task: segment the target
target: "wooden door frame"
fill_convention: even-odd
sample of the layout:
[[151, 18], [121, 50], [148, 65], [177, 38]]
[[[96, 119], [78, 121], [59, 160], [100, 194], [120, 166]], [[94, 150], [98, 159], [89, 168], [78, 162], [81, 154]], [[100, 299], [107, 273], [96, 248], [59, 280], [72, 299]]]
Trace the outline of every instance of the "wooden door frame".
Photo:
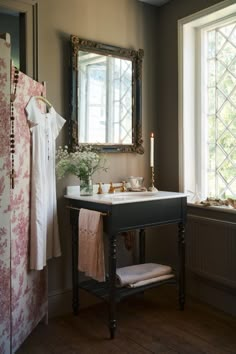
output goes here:
[[21, 70], [29, 76], [38, 81], [38, 4], [36, 1], [26, 0], [22, 1], [20, 0], [0, 0], [0, 6], [14, 12], [19, 12], [20, 28], [20, 39], [19, 37], [20, 45], [20, 62]]

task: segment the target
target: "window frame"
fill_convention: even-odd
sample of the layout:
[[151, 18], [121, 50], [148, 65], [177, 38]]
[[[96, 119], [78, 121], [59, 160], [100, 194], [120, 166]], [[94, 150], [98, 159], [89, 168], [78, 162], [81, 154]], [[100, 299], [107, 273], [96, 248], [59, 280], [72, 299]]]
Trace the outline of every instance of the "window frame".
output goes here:
[[[178, 99], [179, 107], [178, 111], [179, 125], [179, 190], [194, 195], [196, 199], [202, 195], [206, 196], [206, 180], [207, 176], [205, 168], [206, 164], [206, 157], [203, 153], [202, 145], [206, 138], [202, 133], [202, 127], [205, 123], [202, 108], [205, 109], [206, 105], [204, 93], [202, 89], [202, 80], [205, 80], [203, 68], [204, 66], [202, 53], [205, 49], [202, 45], [202, 40], [206, 30], [216, 26], [218, 22], [228, 21], [229, 17], [236, 16], [236, 6], [235, 1], [229, 0], [225, 1], [187, 17], [178, 21], [178, 43], [179, 95]], [[188, 103], [184, 97], [188, 94]]]

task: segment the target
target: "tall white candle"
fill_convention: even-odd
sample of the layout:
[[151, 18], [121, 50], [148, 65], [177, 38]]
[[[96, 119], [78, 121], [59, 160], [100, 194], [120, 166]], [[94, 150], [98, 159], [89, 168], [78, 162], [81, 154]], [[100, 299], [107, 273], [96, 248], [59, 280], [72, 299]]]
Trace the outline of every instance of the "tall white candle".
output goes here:
[[150, 142], [150, 167], [154, 167], [154, 133], [151, 133]]

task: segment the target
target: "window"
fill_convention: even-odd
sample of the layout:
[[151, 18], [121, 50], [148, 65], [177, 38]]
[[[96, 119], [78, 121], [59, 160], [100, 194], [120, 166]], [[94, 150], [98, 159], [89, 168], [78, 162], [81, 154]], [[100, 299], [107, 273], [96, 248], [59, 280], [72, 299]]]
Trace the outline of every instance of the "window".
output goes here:
[[203, 44], [206, 49], [204, 57], [204, 68], [206, 71], [206, 82], [205, 89], [206, 93], [205, 124], [204, 129], [206, 133], [206, 142], [204, 147], [206, 158], [204, 169], [206, 181], [205, 180], [207, 194], [213, 196], [217, 196], [222, 198], [236, 196], [236, 18], [234, 18], [232, 23], [231, 21], [218, 25], [212, 29], [203, 32], [204, 37]]
[[197, 196], [203, 199], [207, 197], [223, 198], [236, 197], [236, 8], [232, 1], [225, 1], [194, 16], [180, 21], [179, 26], [180, 71], [179, 84], [180, 94], [179, 98], [180, 138], [182, 143], [180, 151], [180, 173], [181, 189], [191, 194], [193, 200]]

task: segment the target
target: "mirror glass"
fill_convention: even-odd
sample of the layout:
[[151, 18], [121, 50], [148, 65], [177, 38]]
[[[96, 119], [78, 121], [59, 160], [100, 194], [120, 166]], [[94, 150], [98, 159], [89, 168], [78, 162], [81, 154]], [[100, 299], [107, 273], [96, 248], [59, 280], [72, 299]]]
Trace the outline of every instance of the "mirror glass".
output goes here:
[[73, 147], [80, 144], [90, 144], [94, 145], [102, 151], [132, 152], [143, 153], [141, 126], [141, 66], [143, 54], [142, 50], [137, 51], [110, 46], [103, 44], [80, 39], [76, 36], [71, 36], [72, 52], [72, 99], [71, 103], [72, 111], [70, 125], [70, 142]]
[[94, 53], [79, 51], [78, 55], [79, 63], [79, 78], [78, 82], [79, 92], [79, 105], [78, 109], [79, 131], [79, 142], [84, 143], [95, 144], [99, 143], [104, 144], [132, 144], [132, 62], [128, 60], [106, 56]]

